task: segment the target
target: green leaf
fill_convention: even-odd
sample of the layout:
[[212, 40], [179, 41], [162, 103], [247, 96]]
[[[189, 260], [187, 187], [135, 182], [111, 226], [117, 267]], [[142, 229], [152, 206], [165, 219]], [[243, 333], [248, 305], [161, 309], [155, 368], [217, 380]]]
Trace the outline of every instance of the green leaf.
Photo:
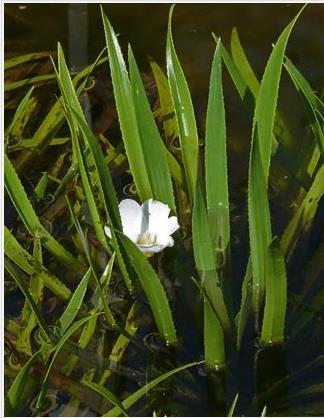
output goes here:
[[100, 311], [99, 313], [91, 314], [79, 320], [72, 325], [70, 327], [66, 332], [61, 338], [56, 345], [53, 353], [50, 360], [45, 376], [44, 376], [40, 392], [37, 399], [36, 408], [37, 410], [42, 407], [45, 399], [47, 388], [48, 383], [50, 375], [55, 365], [56, 360], [68, 339], [83, 325], [88, 321], [97, 316], [102, 314]]
[[[38, 127], [32, 138], [35, 145], [33, 149], [28, 150], [20, 155], [17, 159], [16, 167], [19, 172], [30, 163], [35, 158], [39, 158], [46, 150], [51, 143], [57, 132], [58, 132], [64, 121], [64, 113], [62, 110], [61, 98], [60, 97], [54, 105]], [[106, 62], [107, 58], [100, 59], [103, 51], [102, 51], [94, 62], [76, 75], [73, 79], [73, 85], [76, 87], [83, 79], [83, 81], [78, 88], [78, 95], [82, 92], [85, 86], [87, 79], [96, 66], [98, 66]]]
[[267, 193], [267, 188], [275, 114], [276, 110], [280, 79], [283, 60], [288, 39], [294, 24], [303, 9], [301, 10], [288, 26], [284, 30], [276, 42], [265, 69], [256, 103], [253, 123], [251, 152], [250, 153], [248, 199], [249, 228], [253, 284], [253, 303], [254, 311], [257, 313], [262, 302], [265, 289], [265, 275], [266, 255], [272, 238], [270, 217]]
[[229, 318], [223, 295], [222, 289], [216, 269], [215, 259], [210, 234], [209, 224], [203, 196], [200, 184], [197, 181], [197, 187], [195, 196], [195, 200], [193, 208], [192, 223], [193, 248], [196, 267], [201, 280], [201, 285], [216, 312], [217, 312], [220, 321], [225, 330], [229, 331], [230, 327]]
[[175, 117], [173, 104], [169, 85], [168, 80], [165, 74], [159, 65], [155, 61], [151, 61], [150, 63], [154, 78], [157, 86], [161, 109], [161, 112], [163, 120], [163, 125], [165, 136], [167, 140], [178, 137], [179, 136], [178, 127]]
[[131, 87], [142, 147], [146, 167], [152, 192], [153, 198], [166, 204], [176, 213], [176, 209], [173, 192], [171, 179], [164, 145], [161, 138], [157, 127], [146, 95], [144, 86], [131, 48], [129, 45], [128, 55], [130, 78]]
[[[204, 361], [198, 361], [181, 366], [170, 371], [149, 382], [144, 386], [131, 395], [126, 399], [122, 403], [123, 407], [127, 410], [136, 402], [150, 390], [160, 383], [173, 375], [182, 371], [188, 368], [200, 365], [204, 363]], [[122, 411], [119, 407], [115, 407], [102, 416], [116, 417], [120, 415]]]
[[204, 300], [204, 350], [205, 362], [207, 366], [213, 369], [219, 370], [219, 368], [224, 366], [225, 362], [225, 353], [224, 336], [222, 327], [218, 318], [210, 304], [208, 300]]
[[147, 259], [145, 255], [142, 254], [135, 244], [124, 235], [120, 234], [119, 239], [130, 260], [133, 265], [143, 289], [147, 297], [149, 303], [158, 329], [161, 334], [169, 344], [175, 344], [177, 341], [176, 332], [173, 321], [171, 311], [165, 291], [156, 273]]
[[35, 188], [35, 194], [38, 199], [43, 199], [43, 198], [45, 194], [48, 183], [48, 173], [46, 172], [45, 171], [42, 175]]
[[29, 372], [36, 358], [41, 354], [41, 349], [32, 355], [29, 359], [19, 371], [11, 385], [6, 395], [5, 401], [5, 405], [4, 410], [5, 416], [17, 416], [17, 410], [21, 404], [21, 400], [22, 394], [25, 388], [26, 380], [29, 375]]
[[237, 30], [234, 27], [231, 34], [231, 53], [235, 64], [239, 70], [241, 75], [255, 98], [257, 97], [260, 89], [260, 84], [249, 62], [241, 45]]
[[36, 52], [38, 53], [33, 53], [24, 55], [20, 55], [16, 57], [11, 58], [4, 61], [4, 70], [7, 70], [14, 67], [30, 61], [37, 60], [41, 58], [48, 58], [50, 53], [46, 52]]
[[285, 263], [278, 238], [275, 237], [268, 248], [267, 261], [266, 295], [261, 337], [260, 342], [264, 344], [270, 344], [283, 343], [284, 341], [285, 320], [287, 300], [287, 281]]
[[8, 229], [6, 226], [4, 229], [4, 251], [6, 256], [12, 261], [21, 269], [29, 275], [34, 274], [38, 272], [44, 282], [45, 286], [49, 288], [53, 293], [61, 297], [66, 300], [70, 298], [71, 292], [57, 277], [52, 274], [42, 265], [40, 266], [30, 254], [20, 245], [16, 239]]
[[152, 191], [150, 186], [147, 172], [137, 123], [135, 110], [130, 83], [126, 67], [116, 35], [108, 19], [102, 11], [102, 16], [105, 34], [114, 93], [121, 131], [131, 171], [133, 176], [137, 191], [141, 201], [144, 201], [152, 197]]
[[58, 69], [59, 67], [58, 79], [67, 114], [67, 118], [70, 126], [74, 156], [74, 157], [79, 169], [86, 198], [89, 210], [96, 233], [97, 238], [107, 252], [110, 252], [107, 240], [97, 206], [94, 191], [92, 187], [88, 170], [86, 168], [86, 162], [77, 137], [78, 126], [71, 109], [78, 113], [80, 117], [85, 123], [85, 118], [71, 79], [65, 60], [61, 45], [58, 42]]
[[92, 272], [90, 267], [74, 292], [67, 306], [62, 314], [58, 320], [58, 324], [60, 328], [62, 334], [64, 334], [67, 330], [74, 320], [80, 308], [84, 298], [87, 288]]
[[77, 259], [50, 235], [40, 222], [32, 206], [20, 181], [16, 172], [7, 155], [5, 153], [4, 160], [4, 176], [6, 189], [20, 217], [30, 234], [35, 235], [36, 231], [41, 231], [43, 238], [43, 242], [45, 247], [64, 264], [68, 267], [72, 268], [78, 272], [84, 268]]
[[[212, 65], [209, 89], [209, 93], [206, 122], [205, 159], [206, 181], [206, 190], [207, 210], [209, 222], [211, 239], [218, 269], [228, 263], [230, 252], [230, 235], [227, 167], [226, 138], [226, 130], [224, 100], [223, 96], [222, 83], [221, 40], [219, 40], [216, 48]], [[221, 259], [219, 263], [217, 253], [221, 253]]]
[[23, 98], [19, 104], [15, 113], [8, 128], [6, 129], [5, 134], [5, 138], [6, 142], [8, 142], [10, 138], [11, 133], [15, 126], [15, 125], [25, 111], [30, 99], [34, 89], [34, 87], [31, 87]]
[[93, 382], [85, 381], [85, 385], [86, 385], [105, 398], [122, 412], [124, 416], [128, 416], [127, 412], [120, 401], [119, 400], [114, 393], [113, 393], [109, 390], [103, 386], [99, 384]]
[[319, 202], [324, 193], [323, 183], [324, 185], [324, 167], [322, 164], [316, 175], [310, 188], [285, 229], [281, 239], [281, 247], [287, 259], [289, 259], [301, 234], [306, 232], [311, 226], [318, 207]]
[[88, 242], [80, 224], [74, 212], [70, 202], [67, 197], [68, 206], [72, 219], [77, 231], [85, 253], [90, 266], [90, 270], [89, 274], [94, 276], [101, 299], [105, 314], [108, 325], [115, 326], [115, 321], [111, 311], [107, 303], [99, 277], [97, 275], [95, 268], [93, 264], [88, 245]]
[[229, 411], [227, 415], [227, 417], [233, 417], [234, 411], [239, 397], [239, 393], [238, 392], [234, 398]]
[[45, 322], [35, 303], [33, 298], [29, 290], [24, 282], [21, 278], [17, 270], [11, 261], [5, 258], [4, 262], [4, 266], [7, 271], [14, 280], [28, 302], [40, 328], [49, 342], [52, 341], [52, 335]]
[[107, 219], [109, 226], [112, 226], [111, 230], [112, 236], [112, 244], [116, 253], [116, 258], [127, 287], [131, 289], [132, 285], [121, 253], [119, 243], [115, 233], [115, 229], [121, 231], [122, 226], [117, 201], [116, 192], [113, 183], [110, 171], [107, 165], [98, 141], [83, 119], [75, 112], [73, 112], [74, 116], [77, 121], [80, 131], [86, 144], [89, 146], [98, 175], [98, 181], [101, 192], [103, 196], [103, 201]]
[[322, 158], [324, 158], [324, 145], [323, 122], [323, 112], [324, 108], [323, 104], [316, 95], [313, 91], [307, 80], [303, 76], [290, 60], [286, 57], [284, 65], [294, 84], [296, 88], [302, 96], [304, 100], [306, 107], [310, 117], [311, 122], [311, 126], [318, 143], [321, 153]]
[[195, 116], [189, 89], [185, 77], [175, 50], [172, 36], [171, 23], [174, 5], [170, 8], [169, 16], [166, 53], [168, 77], [179, 133], [180, 144], [183, 162], [190, 196], [193, 205], [197, 177], [199, 144]]

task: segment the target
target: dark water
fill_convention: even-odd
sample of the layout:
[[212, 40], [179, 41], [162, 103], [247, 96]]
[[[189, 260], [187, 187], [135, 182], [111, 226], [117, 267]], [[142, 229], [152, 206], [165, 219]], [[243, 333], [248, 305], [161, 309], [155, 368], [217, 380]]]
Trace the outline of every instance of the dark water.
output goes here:
[[[223, 415], [237, 392], [239, 392], [238, 414], [259, 414], [261, 405], [271, 400], [270, 411], [298, 412], [302, 415], [323, 414], [317, 391], [308, 396], [293, 398], [299, 389], [323, 384], [323, 317], [319, 315], [291, 342], [288, 337], [286, 347], [260, 351], [252, 331], [247, 336], [239, 357], [228, 347], [228, 368], [225, 374], [208, 374], [202, 369], [192, 370], [190, 374], [180, 375], [171, 383], [162, 385], [162, 389], [138, 404], [131, 411], [131, 415], [148, 415], [154, 410], [171, 415]], [[295, 4], [180, 4], [175, 7], [173, 22], [173, 34], [177, 51], [192, 92], [200, 135], [203, 136], [205, 111], [211, 61], [214, 48], [211, 31], [220, 36], [229, 48], [231, 29], [236, 27], [251, 64], [260, 80], [273, 43], [302, 5]], [[168, 252], [166, 264], [167, 276], [178, 279], [173, 291], [174, 303], [173, 307], [178, 333], [182, 339], [182, 346], [172, 350], [162, 346], [154, 334], [148, 306], [142, 301], [141, 320], [145, 325], [140, 328], [123, 359], [123, 368], [119, 370], [110, 388], [118, 394], [134, 391], [149, 378], [155, 377], [155, 373], [168, 370], [176, 366], [202, 357], [201, 301], [189, 279], [194, 272], [190, 255], [180, 246]], [[37, 51], [55, 51], [58, 39], [62, 42], [71, 69], [80, 69], [92, 62], [104, 46], [104, 37], [98, 5], [94, 4], [5, 4], [5, 52], [7, 57]], [[224, 73], [224, 84], [228, 131], [233, 260], [232, 289], [235, 313], [239, 307], [241, 283], [247, 261], [248, 251], [246, 199], [248, 152], [251, 130], [251, 117], [243, 107], [228, 76]], [[104, 9], [114, 26], [124, 50], [130, 41], [142, 73], [149, 73], [149, 56], [164, 67], [168, 4], [105, 4]], [[310, 140], [303, 105], [284, 72], [280, 95], [280, 105], [296, 139], [290, 148], [290, 172], [278, 157], [273, 164], [273, 171], [288, 180], [286, 187], [270, 190], [273, 232], [280, 235], [292, 213], [293, 201], [300, 184], [295, 177], [298, 166], [302, 160], [305, 143]], [[309, 4], [294, 28], [286, 53], [318, 93], [323, 87], [323, 38], [324, 6], [320, 4]], [[308, 262], [321, 243], [324, 218], [322, 209], [318, 214], [311, 230], [298, 253], [288, 264], [289, 289], [297, 292]], [[281, 381], [275, 393], [258, 402], [252, 402], [255, 391], [261, 393]], [[63, 390], [52, 409], [58, 414], [69, 397]], [[95, 415], [91, 407], [94, 401], [86, 400], [89, 410], [82, 406], [78, 413]], [[11, 303], [20, 303], [14, 298], [7, 300], [7, 311], [14, 312]], [[38, 173], [30, 169], [22, 175], [31, 178]], [[318, 290], [324, 285], [321, 268]], [[96, 126], [96, 115], [94, 111], [92, 123]], [[7, 219], [11, 223], [10, 211], [6, 211]], [[46, 160], [40, 164], [40, 170], [46, 166]], [[143, 355], [138, 346], [142, 346], [146, 347]], [[295, 308], [292, 299], [288, 308]], [[127, 180], [116, 179], [123, 185]], [[145, 402], [149, 402], [150, 408], [145, 407]]]

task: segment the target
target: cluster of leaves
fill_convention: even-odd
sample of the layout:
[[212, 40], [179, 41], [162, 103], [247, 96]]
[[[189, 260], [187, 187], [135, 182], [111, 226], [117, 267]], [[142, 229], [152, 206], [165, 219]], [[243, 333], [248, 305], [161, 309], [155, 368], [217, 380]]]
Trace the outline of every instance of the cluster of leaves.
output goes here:
[[[263, 348], [284, 343], [287, 302], [287, 281], [285, 259], [290, 257], [302, 232], [309, 229], [323, 193], [323, 105], [300, 72], [285, 55], [288, 39], [301, 11], [283, 31], [274, 46], [260, 83], [256, 77], [241, 46], [236, 30], [232, 31], [231, 55], [217, 36], [211, 71], [204, 143], [204, 152], [200, 150], [195, 116], [190, 92], [174, 46], [171, 26], [173, 6], [170, 11], [166, 45], [167, 77], [156, 63], [151, 63], [158, 90], [161, 113], [163, 117], [163, 136], [158, 129], [132, 49], [128, 48], [128, 70], [115, 33], [106, 15], [102, 13], [112, 83], [122, 138], [123, 150], [111, 147], [106, 156], [88, 124], [79, 99], [93, 70], [108, 60], [100, 55], [96, 62], [71, 79], [62, 48], [58, 43], [57, 66], [53, 60], [54, 74], [60, 88], [60, 96], [31, 139], [20, 142], [26, 152], [12, 164], [9, 154], [11, 137], [32, 113], [33, 87], [29, 90], [20, 103], [5, 133], [5, 185], [8, 194], [33, 243], [33, 255], [22, 246], [9, 229], [5, 229], [5, 269], [24, 295], [25, 303], [18, 322], [11, 321], [9, 329], [16, 337], [13, 343], [17, 352], [27, 354], [27, 359], [13, 380], [6, 396], [6, 415], [13, 415], [18, 411], [31, 368], [40, 363], [44, 370], [35, 405], [36, 410], [42, 410], [52, 372], [63, 351], [74, 344], [85, 350], [94, 334], [100, 316], [117, 337], [107, 362], [119, 362], [141, 323], [133, 319], [137, 301], [129, 308], [123, 323], [107, 303], [113, 270], [119, 274], [130, 294], [140, 293], [135, 276], [147, 298], [157, 329], [167, 345], [176, 346], [179, 338], [167, 293], [154, 266], [123, 233], [113, 175], [110, 168], [112, 160], [127, 160], [139, 201], [151, 198], [167, 203], [184, 228], [192, 229], [192, 243], [195, 266], [199, 279], [192, 278], [202, 297], [204, 328], [204, 359], [175, 368], [152, 380], [122, 401], [104, 385], [111, 373], [108, 367], [98, 379], [93, 368], [83, 376], [82, 381], [86, 388], [97, 393], [113, 408], [104, 410], [105, 416], [127, 415], [127, 410], [153, 387], [178, 372], [204, 363], [207, 368], [221, 373], [228, 363], [228, 351], [241, 349], [242, 339], [252, 319], [254, 332]], [[303, 98], [309, 114], [314, 141], [310, 144], [311, 160], [304, 163], [313, 183], [308, 191], [299, 191], [299, 205], [281, 238], [272, 235], [268, 191], [270, 163], [290, 132], [277, 108], [280, 77], [284, 67]], [[248, 177], [248, 211], [250, 254], [242, 284], [241, 306], [239, 312], [233, 314], [230, 282], [231, 262], [231, 245], [225, 113], [222, 77], [222, 66], [225, 66], [244, 104], [253, 117]], [[50, 180], [58, 183], [54, 199], [61, 198], [68, 209], [73, 226], [75, 250], [68, 250], [44, 225], [31, 203], [17, 173], [51, 146], [68, 142], [72, 143], [72, 162], [62, 179], [44, 172], [33, 192], [42, 199]], [[42, 315], [41, 304], [46, 287], [66, 303], [63, 312], [50, 326]], [[78, 279], [74, 292], [43, 263], [43, 248], [47, 251]], [[101, 250], [110, 259], [98, 262], [81, 222], [82, 211], [79, 199], [86, 203], [96, 241]], [[62, 368], [68, 378], [80, 359], [71, 353]], [[61, 139], [55, 136], [65, 120], [69, 125], [69, 137]], [[268, 401], [268, 388], [263, 389], [256, 401], [260, 410]], [[72, 183], [77, 192], [68, 198], [62, 194]], [[36, 327], [40, 332], [37, 350], [31, 338]], [[91, 291], [86, 314], [82, 313], [83, 301]], [[106, 223], [112, 231], [112, 240], [107, 238], [103, 230]], [[179, 138], [179, 153], [172, 145], [175, 138]], [[307, 322], [297, 325], [296, 336]], [[237, 397], [228, 414], [233, 415]], [[308, 292], [308, 288], [301, 295], [302, 300]], [[67, 389], [75, 396], [73, 387]]]

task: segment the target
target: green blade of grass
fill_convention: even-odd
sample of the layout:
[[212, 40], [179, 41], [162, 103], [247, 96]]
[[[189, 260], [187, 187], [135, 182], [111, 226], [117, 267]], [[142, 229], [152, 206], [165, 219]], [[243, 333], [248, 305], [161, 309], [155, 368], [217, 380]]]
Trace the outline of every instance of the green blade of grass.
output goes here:
[[155, 122], [153, 116], [145, 91], [144, 86], [131, 48], [129, 45], [128, 54], [130, 80], [135, 110], [137, 119], [144, 158], [152, 192], [153, 198], [166, 204], [176, 213], [176, 210], [170, 173], [169, 170], [164, 146]]
[[71, 295], [71, 291], [67, 288], [65, 284], [61, 282], [58, 278], [49, 272], [44, 266], [40, 266], [36, 263], [33, 257], [21, 246], [16, 239], [8, 229], [6, 226], [4, 229], [4, 249], [5, 255], [27, 274], [30, 275], [37, 273], [41, 276], [45, 286], [49, 288], [56, 295], [61, 297], [65, 300], [69, 299]]
[[[64, 114], [62, 111], [62, 106], [59, 98], [56, 103], [52, 107], [35, 132], [32, 139], [36, 145], [31, 149], [27, 150], [18, 157], [16, 165], [18, 171], [20, 171], [29, 164], [35, 158], [39, 158], [46, 150], [54, 137], [61, 127], [64, 122]], [[94, 62], [76, 75], [73, 79], [73, 84], [75, 87], [80, 84], [77, 90], [79, 95], [83, 91], [87, 79], [96, 66], [100, 65], [107, 61], [107, 58], [100, 59], [103, 52], [103, 50]], [[79, 83], [83, 80], [83, 83]]]
[[74, 116], [77, 121], [79, 128], [84, 140], [88, 145], [93, 157], [93, 159], [98, 175], [100, 189], [103, 196], [103, 202], [109, 226], [112, 226], [111, 230], [112, 236], [112, 244], [116, 253], [116, 258], [127, 287], [131, 290], [132, 286], [121, 252], [117, 237], [115, 233], [115, 229], [121, 231], [122, 226], [117, 201], [116, 192], [113, 183], [110, 171], [105, 161], [105, 159], [97, 140], [92, 132], [82, 118], [75, 112], [73, 112]]
[[74, 292], [67, 306], [62, 314], [58, 320], [58, 324], [60, 328], [62, 334], [66, 334], [65, 333], [74, 320], [80, 308], [84, 298], [87, 288], [92, 272], [90, 267], [80, 282], [78, 286]]
[[168, 80], [166, 76], [161, 68], [154, 60], [150, 62], [151, 67], [155, 80], [157, 86], [161, 109], [163, 120], [163, 125], [165, 136], [167, 140], [178, 137], [179, 136], [178, 127], [175, 117], [173, 104], [169, 85]]
[[38, 396], [36, 404], [36, 409], [38, 410], [43, 406], [46, 394], [49, 378], [52, 371], [55, 365], [56, 360], [63, 348], [65, 344], [72, 335], [83, 325], [94, 317], [102, 314], [100, 311], [99, 313], [91, 314], [79, 320], [72, 325], [70, 327], [66, 332], [60, 339], [56, 345], [53, 353], [49, 362], [49, 364], [42, 383], [41, 389]]
[[317, 139], [319, 148], [320, 148], [322, 158], [324, 158], [324, 145], [323, 122], [323, 112], [324, 108], [323, 104], [316, 95], [313, 91], [307, 80], [303, 76], [301, 73], [287, 57], [285, 58], [284, 65], [296, 88], [302, 96], [304, 100], [307, 110], [310, 116], [312, 130], [313, 130], [315, 138]]
[[52, 336], [50, 331], [37, 307], [31, 294], [29, 290], [24, 282], [21, 278], [17, 270], [11, 261], [5, 258], [4, 262], [4, 266], [7, 271], [16, 283], [19, 288], [28, 302], [33, 313], [41, 330], [48, 341], [48, 342], [52, 341]]
[[17, 410], [21, 404], [21, 397], [25, 388], [25, 384], [31, 368], [36, 358], [41, 354], [41, 349], [40, 351], [35, 352], [18, 372], [8, 391], [6, 395], [5, 400], [4, 410], [5, 416], [17, 416]]
[[[225, 111], [222, 84], [221, 40], [218, 40], [212, 64], [209, 93], [206, 122], [205, 158], [206, 182], [206, 190], [207, 210], [213, 249], [215, 253], [216, 267], [221, 268], [228, 264], [230, 252], [230, 236], [229, 211], [227, 169], [226, 132]], [[221, 257], [220, 262], [217, 256], [220, 251]]]
[[270, 217], [267, 193], [267, 188], [275, 114], [276, 110], [280, 79], [284, 55], [287, 43], [292, 29], [303, 8], [297, 15], [284, 30], [279, 37], [274, 47], [266, 66], [261, 84], [259, 94], [256, 103], [253, 123], [249, 170], [248, 205], [250, 242], [253, 285], [253, 305], [256, 316], [263, 299], [265, 288], [265, 273], [266, 255], [272, 238]]
[[39, 220], [28, 198], [16, 172], [7, 155], [5, 153], [4, 160], [4, 171], [5, 187], [19, 215], [25, 226], [31, 235], [35, 235], [36, 231], [40, 231], [43, 236], [43, 242], [45, 247], [64, 264], [68, 267], [72, 268], [79, 273], [83, 267], [78, 260], [57, 241], [54, 239], [42, 225]]
[[222, 327], [218, 318], [214, 311], [210, 305], [208, 300], [204, 300], [204, 354], [205, 362], [207, 366], [213, 369], [223, 367], [225, 363], [225, 353], [224, 336]]
[[[191, 367], [197, 366], [203, 364], [205, 361], [200, 361], [191, 363], [178, 367], [149, 382], [126, 399], [122, 403], [123, 407], [127, 410], [150, 390], [160, 383], [173, 375]], [[115, 407], [103, 415], [104, 416], [115, 417], [119, 416], [122, 412], [119, 407]]]
[[53, 74], [47, 74], [45, 75], [37, 76], [24, 79], [8, 83], [5, 83], [4, 87], [4, 91], [7, 92], [30, 85], [30, 84], [35, 85], [37, 85], [37, 83], [43, 84], [50, 81], [54, 81], [55, 79], [55, 75]]
[[38, 53], [34, 53], [22, 55], [8, 59], [7, 58], [4, 62], [4, 70], [7, 70], [14, 67], [25, 63], [30, 61], [37, 60], [43, 58], [48, 58], [50, 53], [46, 52], [36, 52]]
[[105, 398], [122, 412], [124, 416], [128, 417], [127, 411], [125, 409], [115, 394], [103, 386], [99, 384], [92, 382], [84, 381], [85, 385], [86, 385]]
[[6, 130], [5, 133], [5, 140], [7, 144], [9, 140], [11, 133], [15, 126], [15, 125], [25, 111], [30, 99], [34, 89], [34, 87], [31, 87], [27, 92], [19, 104], [10, 124]]
[[143, 289], [147, 297], [158, 329], [161, 334], [165, 339], [168, 344], [174, 344], [177, 342], [176, 331], [174, 325], [171, 311], [165, 291], [155, 271], [145, 256], [140, 251], [135, 244], [124, 235], [120, 234], [119, 240], [127, 253], [131, 262], [133, 265]]
[[98, 210], [94, 193], [86, 166], [86, 162], [77, 137], [77, 124], [72, 113], [72, 109], [85, 121], [84, 115], [76, 93], [74, 89], [70, 75], [68, 71], [61, 45], [58, 42], [58, 79], [67, 114], [67, 117], [70, 128], [72, 140], [74, 156], [76, 164], [78, 165], [88, 206], [97, 238], [105, 250], [109, 253], [110, 251], [109, 247], [107, 243], [107, 239]]
[[119, 118], [120, 127], [129, 163], [139, 197], [142, 202], [152, 197], [152, 191], [149, 182], [138, 128], [130, 83], [126, 67], [116, 35], [108, 19], [102, 9], [102, 17], [104, 28], [107, 47], [108, 51], [111, 74], [117, 110]]
[[268, 249], [267, 260], [267, 270], [266, 293], [264, 315], [260, 342], [263, 344], [270, 344], [283, 343], [284, 341], [285, 320], [287, 300], [287, 281], [285, 263], [278, 238], [275, 237], [272, 241]]
[[324, 194], [324, 190], [323, 186], [324, 182], [324, 166], [322, 165], [316, 174], [311, 187], [305, 196], [303, 200], [292, 217], [281, 238], [281, 247], [287, 259], [289, 259], [296, 245], [297, 241], [301, 234], [306, 232], [310, 228], [318, 207], [320, 200]]
[[231, 52], [233, 59], [236, 66], [239, 70], [242, 77], [256, 99], [258, 95], [260, 87], [260, 84], [249, 62], [241, 45], [237, 30], [236, 28], [233, 28], [231, 35]]
[[193, 210], [192, 223], [193, 248], [196, 267], [201, 279], [201, 285], [217, 314], [222, 325], [227, 332], [230, 328], [230, 323], [228, 314], [223, 295], [222, 289], [216, 269], [216, 264], [210, 234], [209, 224], [203, 196], [200, 184], [197, 181], [197, 186]]
[[92, 260], [89, 249], [88, 242], [80, 224], [75, 214], [70, 202], [67, 197], [67, 201], [72, 220], [77, 232], [87, 258], [88, 262], [90, 266], [90, 272], [89, 274], [94, 276], [101, 299], [102, 304], [106, 319], [108, 324], [109, 324], [113, 327], [116, 325], [115, 320], [109, 307], [107, 303], [99, 277], [98, 277], [94, 266]]
[[[89, 176], [86, 166], [86, 160], [77, 137], [77, 131], [80, 130], [84, 142], [89, 148], [94, 165], [98, 176], [99, 184], [108, 221], [111, 221], [116, 228], [122, 229], [117, 202], [116, 195], [110, 173], [97, 140], [86, 124], [85, 118], [66, 65], [64, 55], [60, 43], [58, 46], [59, 78], [63, 97], [67, 106], [68, 118], [71, 131], [75, 155], [79, 168], [90, 212], [94, 225], [98, 239], [109, 253], [110, 251], [107, 245], [107, 240], [96, 204], [96, 201]], [[125, 265], [121, 255], [117, 240], [113, 231], [113, 245], [116, 252], [117, 260], [127, 286], [130, 290], [131, 285]]]
[[195, 116], [189, 89], [185, 77], [175, 50], [172, 36], [171, 23], [174, 6], [172, 6], [169, 13], [166, 54], [168, 78], [179, 132], [180, 145], [189, 192], [192, 204], [193, 204], [196, 184], [198, 163], [198, 154], [199, 144]]

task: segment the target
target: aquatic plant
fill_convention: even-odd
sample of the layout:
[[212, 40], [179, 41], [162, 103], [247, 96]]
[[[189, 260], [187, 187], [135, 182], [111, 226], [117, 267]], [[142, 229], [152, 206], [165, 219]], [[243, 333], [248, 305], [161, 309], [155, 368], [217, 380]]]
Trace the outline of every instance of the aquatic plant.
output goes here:
[[[34, 413], [45, 415], [50, 390], [60, 391], [62, 387], [70, 395], [61, 415], [76, 415], [81, 403], [103, 416], [130, 415], [137, 401], [153, 392], [144, 407], [145, 413], [179, 414], [172, 403], [156, 412], [153, 391], [166, 381], [185, 398], [191, 394], [189, 405], [198, 405], [203, 392], [197, 388], [204, 377], [214, 392], [212, 412], [230, 416], [245, 414], [262, 415], [288, 413], [289, 403], [286, 388], [289, 381], [320, 367], [323, 358], [317, 354], [321, 342], [312, 345], [315, 360], [297, 367], [294, 375], [286, 375], [284, 369], [284, 347], [293, 346], [309, 324], [313, 324], [314, 316], [299, 313], [303, 305], [317, 315], [321, 308], [324, 293], [311, 294], [317, 283], [318, 269], [310, 266], [305, 283], [288, 311], [289, 292], [286, 263], [312, 226], [323, 191], [323, 104], [300, 72], [285, 55], [290, 34], [302, 10], [283, 31], [274, 45], [260, 83], [248, 61], [235, 28], [232, 33], [231, 55], [217, 35], [211, 70], [204, 141], [201, 147], [190, 91], [177, 54], [172, 34], [172, 6], [169, 16], [166, 51], [167, 76], [155, 62], [150, 63], [158, 91], [162, 124], [157, 122], [133, 53], [129, 46], [127, 66], [112, 25], [102, 9], [102, 18], [107, 46], [94, 63], [72, 78], [60, 43], [57, 49], [57, 63], [52, 56], [53, 74], [7, 87], [7, 92], [28, 84], [56, 79], [61, 94], [44, 116], [31, 140], [22, 138], [25, 124], [33, 119], [34, 87], [27, 91], [18, 105], [5, 132], [5, 188], [19, 218], [18, 224], [5, 229], [5, 267], [10, 285], [17, 287], [24, 297], [23, 308], [7, 322], [8, 341], [6, 375], [8, 382], [5, 410], [7, 417], [24, 413], [23, 404], [32, 402]], [[231, 223], [225, 104], [222, 75], [224, 65], [243, 103], [253, 117], [247, 188], [249, 254], [242, 286], [239, 310], [235, 301], [231, 271], [236, 261], [231, 250]], [[293, 175], [308, 174], [309, 189], [298, 188], [294, 197], [298, 205], [280, 238], [273, 234], [268, 186], [272, 181], [269, 167], [291, 136], [288, 124], [277, 106], [281, 73], [285, 68], [306, 106], [312, 136], [304, 163]], [[92, 73], [108, 60], [121, 136], [116, 142], [92, 131], [81, 103], [82, 95], [87, 94]], [[154, 353], [155, 361], [143, 370], [133, 372], [138, 388], [127, 395], [117, 392], [112, 378], [121, 374], [126, 349], [137, 359]], [[43, 173], [29, 194], [22, 172], [52, 147], [63, 147], [52, 167]], [[184, 319], [202, 335], [201, 357], [178, 363], [176, 353], [183, 353], [189, 341], [181, 334]], [[308, 387], [297, 387], [296, 396], [311, 396], [309, 411], [318, 411], [323, 384], [316, 380]], [[6, 71], [30, 60], [42, 59], [44, 54], [33, 54], [5, 62]], [[120, 200], [119, 184], [125, 184], [130, 175], [134, 199]], [[180, 277], [181, 311], [177, 310], [176, 281]], [[195, 319], [194, 296], [198, 297], [202, 318]], [[226, 381], [230, 372], [236, 381], [226, 394]], [[239, 371], [243, 364], [250, 372], [243, 382]], [[191, 270], [182, 264], [183, 253], [190, 260]], [[323, 252], [321, 247], [313, 256], [315, 265]], [[244, 396], [245, 385], [252, 387], [251, 394]], [[54, 194], [50, 204], [46, 204], [46, 194]], [[172, 145], [177, 137], [180, 143], [177, 149]], [[186, 301], [185, 294], [189, 288], [191, 300]], [[64, 137], [56, 136], [64, 126]], [[136, 336], [144, 332], [148, 334], [144, 338]]]

